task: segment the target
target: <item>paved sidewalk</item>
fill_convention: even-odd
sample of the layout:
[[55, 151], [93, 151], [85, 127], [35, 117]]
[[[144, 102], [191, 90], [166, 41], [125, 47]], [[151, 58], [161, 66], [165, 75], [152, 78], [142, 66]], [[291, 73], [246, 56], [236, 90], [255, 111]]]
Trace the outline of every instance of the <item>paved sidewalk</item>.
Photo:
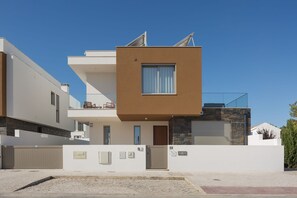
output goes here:
[[285, 171], [287, 172], [273, 173], [217, 173], [192, 173], [186, 177], [193, 183], [198, 186], [236, 186], [259, 187], [297, 187], [297, 171]]

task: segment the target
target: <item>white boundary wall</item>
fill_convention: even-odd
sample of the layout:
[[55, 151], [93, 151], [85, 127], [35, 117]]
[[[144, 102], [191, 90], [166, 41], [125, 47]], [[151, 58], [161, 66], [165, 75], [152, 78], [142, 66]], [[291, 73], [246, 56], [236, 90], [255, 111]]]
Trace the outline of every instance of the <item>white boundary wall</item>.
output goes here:
[[248, 138], [248, 145], [281, 145], [281, 140], [280, 138], [276, 139], [263, 139], [263, 134], [257, 134], [253, 135], [249, 135]]
[[89, 141], [77, 140], [75, 140], [65, 137], [51, 135], [38, 133], [34, 132], [19, 130], [15, 130], [16, 135], [18, 135], [18, 137], [2, 135], [0, 135], [0, 145], [55, 145], [76, 144], [89, 144]]
[[[135, 171], [146, 171], [146, 145], [63, 145], [63, 170], [80, 171]], [[99, 152], [107, 152], [111, 152], [111, 164], [99, 164]], [[86, 153], [85, 159], [75, 159], [75, 153], [82, 153], [82, 151]], [[120, 152], [126, 152], [126, 159], [120, 159]], [[134, 158], [128, 158], [128, 152], [134, 152]]]
[[[168, 170], [174, 172], [219, 172], [223, 173], [232, 172], [236, 173], [251, 172], [284, 172], [284, 150], [283, 146], [230, 146], [198, 145], [168, 145]], [[73, 171], [128, 171], [133, 172], [146, 170], [146, 145], [63, 145], [63, 169]], [[110, 164], [100, 164], [99, 152], [110, 152]], [[120, 159], [120, 152], [126, 152], [125, 159]], [[134, 158], [129, 158], [128, 155], [129, 151], [134, 153]]]
[[[284, 150], [283, 146], [234, 146], [236, 145], [228, 146], [210, 146], [204, 145], [169, 145], [168, 148], [168, 169], [171, 171], [186, 171], [209, 172], [282, 172], [284, 169]], [[187, 152], [187, 156], [182, 156], [178, 155], [178, 151], [183, 151]]]

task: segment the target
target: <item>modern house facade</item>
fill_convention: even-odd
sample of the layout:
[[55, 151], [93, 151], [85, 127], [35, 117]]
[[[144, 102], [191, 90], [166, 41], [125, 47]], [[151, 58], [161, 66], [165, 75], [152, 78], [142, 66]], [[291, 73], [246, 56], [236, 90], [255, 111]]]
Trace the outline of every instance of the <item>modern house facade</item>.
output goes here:
[[82, 109], [69, 109], [68, 116], [81, 122], [87, 122], [90, 126], [90, 144], [128, 144], [161, 145], [177, 144], [181, 145], [202, 144], [213, 144], [242, 145], [247, 144], [246, 137], [250, 129], [250, 109], [246, 107], [228, 107], [224, 105], [213, 104], [203, 105], [202, 96], [202, 48], [193, 46], [181, 45], [170, 47], [148, 47], [145, 42], [140, 42], [139, 38], [128, 45], [123, 47], [118, 47], [113, 51], [86, 51], [84, 56], [68, 57], [68, 64], [86, 85], [86, 101]]
[[66, 84], [62, 84], [50, 75], [38, 65], [13, 45], [3, 38], [0, 38], [0, 114], [0, 134], [2, 135], [15, 136], [15, 130], [21, 130], [60, 136], [70, 137], [70, 132], [75, 130], [75, 124], [73, 119], [67, 117], [67, 111], [70, 106], [69, 86]]
[[[84, 56], [68, 57], [68, 64], [86, 85], [86, 101], [82, 104], [69, 94], [69, 85], [59, 83], [25, 55], [4, 39], [0, 39], [0, 89], [1, 93], [0, 104], [0, 142], [1, 146], [0, 167], [8, 169], [33, 169], [40, 168], [79, 171], [144, 171], [148, 169], [160, 169], [172, 171], [232, 172], [283, 171], [283, 147], [268, 145], [264, 147], [258, 146], [247, 146], [247, 136], [250, 132], [250, 124], [251, 112], [247, 105], [247, 94], [240, 94], [230, 98], [227, 93], [219, 96], [222, 100], [217, 100], [215, 95], [202, 93], [202, 47], [188, 46], [188, 37], [172, 47], [148, 47], [145, 41], [147, 35], [143, 35], [125, 46], [112, 51], [86, 51]], [[77, 139], [68, 141], [70, 136], [80, 139], [89, 138], [91, 143]]]

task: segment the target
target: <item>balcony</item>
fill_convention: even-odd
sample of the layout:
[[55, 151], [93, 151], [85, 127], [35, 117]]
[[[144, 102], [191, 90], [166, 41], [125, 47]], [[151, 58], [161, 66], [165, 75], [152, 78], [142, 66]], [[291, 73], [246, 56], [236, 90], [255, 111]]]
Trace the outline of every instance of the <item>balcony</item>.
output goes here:
[[115, 103], [107, 102], [101, 106], [97, 106], [95, 103], [89, 102], [85, 102], [83, 106], [81, 107], [70, 108], [68, 111], [68, 117], [82, 122], [99, 121], [119, 121], [119, 117], [118, 119]]
[[119, 119], [116, 112], [116, 109], [85, 109], [81, 108], [83, 109], [69, 109], [68, 112], [68, 117], [82, 122], [101, 121], [119, 121]]
[[202, 94], [202, 99], [203, 107], [216, 107], [235, 108], [248, 108], [248, 94], [246, 93], [229, 93], [211, 92], [206, 92]]

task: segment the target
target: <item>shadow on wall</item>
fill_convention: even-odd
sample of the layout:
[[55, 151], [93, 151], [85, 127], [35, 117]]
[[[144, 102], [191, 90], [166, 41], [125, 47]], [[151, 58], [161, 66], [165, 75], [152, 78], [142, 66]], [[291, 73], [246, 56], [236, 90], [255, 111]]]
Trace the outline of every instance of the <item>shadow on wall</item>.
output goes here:
[[104, 104], [107, 102], [116, 102], [116, 74], [114, 73], [96, 73], [94, 74], [88, 74], [87, 77], [87, 100], [92, 102], [99, 106]]

